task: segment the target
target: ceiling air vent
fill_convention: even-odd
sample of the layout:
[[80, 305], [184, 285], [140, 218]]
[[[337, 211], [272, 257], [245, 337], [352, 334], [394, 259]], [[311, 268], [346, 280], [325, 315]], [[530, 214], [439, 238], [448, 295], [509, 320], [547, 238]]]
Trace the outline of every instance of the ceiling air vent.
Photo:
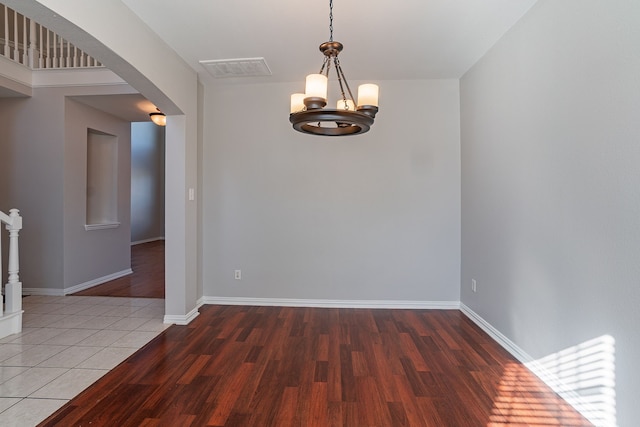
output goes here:
[[243, 58], [235, 59], [213, 60], [205, 60], [199, 61], [208, 72], [216, 78], [239, 77], [245, 77], [268, 76], [272, 75], [271, 71], [268, 66], [264, 58], [260, 57], [258, 58]]

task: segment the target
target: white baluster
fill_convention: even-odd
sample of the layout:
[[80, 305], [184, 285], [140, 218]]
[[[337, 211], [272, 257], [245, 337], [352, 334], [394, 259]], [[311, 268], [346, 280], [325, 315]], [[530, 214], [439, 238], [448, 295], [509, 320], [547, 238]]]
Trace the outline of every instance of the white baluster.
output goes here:
[[67, 52], [66, 61], [66, 65], [65, 63], [66, 68], [72, 68], [73, 66], [71, 60], [71, 45], [69, 41], [66, 41], [66, 48]]
[[51, 43], [51, 32], [48, 28], [47, 31], [47, 53], [46, 64], [46, 68], [52, 68], [53, 64], [52, 64]]
[[22, 310], [22, 285], [19, 279], [19, 257], [18, 238], [19, 232], [22, 228], [22, 218], [19, 214], [19, 209], [11, 209], [10, 212], [11, 223], [6, 225], [6, 228], [9, 232], [9, 245], [8, 268], [8, 282], [5, 287], [6, 303], [6, 313], [12, 313]]
[[43, 29], [42, 25], [38, 25], [39, 39], [38, 63], [38, 68], [41, 68], [40, 69], [44, 67], [43, 54], [44, 56], [43, 35]]
[[18, 38], [18, 16], [17, 12], [13, 11], [14, 31], [14, 37], [13, 41], [14, 45], [13, 52], [13, 57], [12, 59], [17, 62], [19, 62]]
[[64, 54], [64, 40], [62, 36], [58, 36], [59, 40], [59, 68], [64, 68], [65, 66], [65, 62], [64, 64], [65, 59]]
[[36, 62], [35, 60], [36, 56], [36, 23], [32, 20], [28, 20], [29, 24], [29, 31], [28, 56], [28, 65], [32, 70]]
[[9, 45], [9, 35], [8, 14], [8, 7], [5, 5], [3, 6], [4, 10], [4, 36], [3, 55], [7, 57], [9, 57], [10, 52]]
[[22, 15], [23, 30], [22, 47], [22, 60], [19, 62], [24, 65], [27, 65], [28, 61], [28, 55], [27, 48], [28, 50], [27, 35], [27, 20], [26, 16]]
[[52, 68], [57, 68], [58, 66], [57, 51], [57, 34], [52, 31], [51, 32], [53, 41], [52, 48], [52, 55], [53, 55], [51, 60], [52, 64]]

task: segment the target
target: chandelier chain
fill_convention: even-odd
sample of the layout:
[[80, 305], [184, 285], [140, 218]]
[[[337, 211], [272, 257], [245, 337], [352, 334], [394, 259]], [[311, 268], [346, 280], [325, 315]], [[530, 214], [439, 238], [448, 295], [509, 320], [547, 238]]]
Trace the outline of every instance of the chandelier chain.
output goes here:
[[330, 12], [329, 17], [330, 23], [329, 27], [330, 31], [330, 37], [329, 41], [332, 42], [333, 42], [333, 0], [330, 0], [329, 4], [330, 8]]

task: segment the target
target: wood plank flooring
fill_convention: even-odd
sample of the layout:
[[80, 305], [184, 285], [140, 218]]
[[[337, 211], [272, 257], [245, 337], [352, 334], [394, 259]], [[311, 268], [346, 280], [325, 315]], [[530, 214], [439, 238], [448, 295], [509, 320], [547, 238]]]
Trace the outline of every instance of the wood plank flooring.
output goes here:
[[591, 425], [457, 310], [386, 310], [221, 306], [208, 305], [201, 308], [201, 315], [187, 326], [173, 326], [43, 422], [42, 426], [451, 426], [586, 426]]
[[165, 298], [165, 261], [164, 257], [165, 253], [165, 241], [156, 241], [135, 245], [131, 247], [131, 266], [133, 273], [127, 276], [119, 278], [91, 288], [72, 294], [78, 296], [105, 296], [128, 297], [151, 298]]

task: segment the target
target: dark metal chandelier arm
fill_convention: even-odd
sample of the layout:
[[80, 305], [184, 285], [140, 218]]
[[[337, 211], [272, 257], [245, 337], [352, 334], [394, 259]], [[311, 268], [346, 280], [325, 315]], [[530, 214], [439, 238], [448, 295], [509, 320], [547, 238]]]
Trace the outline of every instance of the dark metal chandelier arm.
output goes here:
[[337, 56], [335, 57], [334, 58], [334, 64], [336, 71], [337, 79], [339, 84], [341, 95], [341, 99], [345, 101], [345, 106], [346, 108], [346, 99], [343, 82], [343, 79], [346, 84], [346, 79], [341, 70]]
[[[356, 106], [355, 103], [356, 102], [349, 85], [347, 80], [342, 70], [338, 57], [336, 56], [334, 60], [334, 63], [338, 77], [342, 98], [342, 99], [351, 99], [354, 103], [354, 107]], [[345, 92], [343, 87], [343, 83], [347, 90], [349, 96], [348, 98], [345, 96]]]
[[[327, 62], [329, 61], [329, 57], [325, 57], [323, 61], [323, 63], [318, 74], [323, 74], [328, 76], [328, 71]], [[327, 70], [326, 74], [325, 71], [325, 70]]]

